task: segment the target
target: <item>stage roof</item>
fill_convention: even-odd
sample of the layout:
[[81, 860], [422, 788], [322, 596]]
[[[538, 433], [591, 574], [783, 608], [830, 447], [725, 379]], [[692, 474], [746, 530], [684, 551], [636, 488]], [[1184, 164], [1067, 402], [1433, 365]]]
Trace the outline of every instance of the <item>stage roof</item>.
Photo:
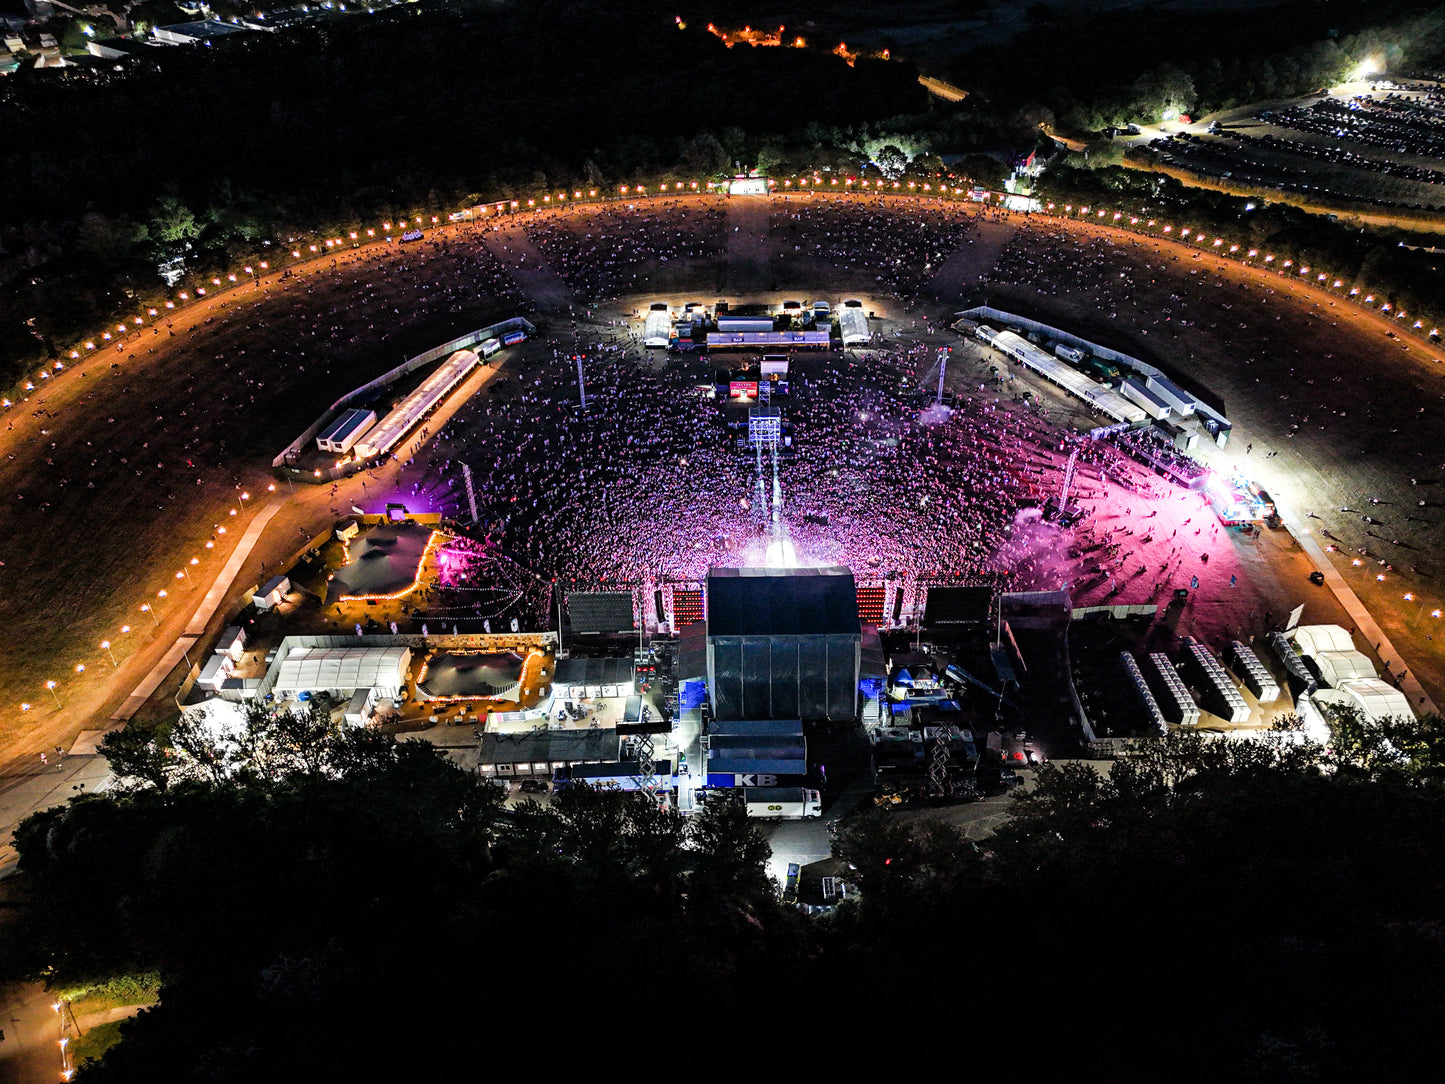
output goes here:
[[460, 652], [435, 654], [428, 662], [424, 679], [418, 683], [419, 691], [428, 698], [508, 696], [516, 692], [523, 667], [523, 658], [512, 652], [482, 654]]
[[707, 628], [709, 637], [738, 636], [860, 634], [855, 582], [852, 572], [844, 566], [799, 569], [711, 568], [707, 580]]
[[485, 732], [481, 739], [480, 762], [486, 764], [540, 762], [608, 762], [617, 760], [621, 744], [614, 729], [589, 730], [556, 730], [507, 733]]
[[395, 525], [387, 524], [374, 527], [347, 545], [348, 560], [333, 576], [330, 586], [336, 597], [358, 597], [395, 595], [415, 584], [424, 552], [434, 532], [430, 528], [410, 522]]
[[557, 659], [553, 681], [553, 687], [589, 685], [630, 685], [635, 677], [632, 659], [615, 657], [593, 658], [580, 658]]

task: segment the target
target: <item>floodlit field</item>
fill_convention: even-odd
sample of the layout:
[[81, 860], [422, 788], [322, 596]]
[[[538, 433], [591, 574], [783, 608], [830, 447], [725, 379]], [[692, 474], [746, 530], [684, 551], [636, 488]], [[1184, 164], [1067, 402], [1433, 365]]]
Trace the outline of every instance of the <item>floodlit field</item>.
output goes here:
[[[0, 484], [5, 503], [0, 600], [0, 718], [6, 750], [31, 757], [106, 719], [174, 640], [240, 534], [266, 501], [283, 501], [234, 585], [233, 598], [353, 503], [369, 501], [366, 474], [340, 488], [298, 486], [293, 496], [268, 470], [272, 456], [336, 397], [425, 347], [535, 304], [544, 338], [572, 339], [567, 287], [518, 223], [499, 233], [457, 225], [408, 248], [378, 248], [307, 264], [284, 282], [270, 276], [159, 320], [44, 384], [6, 414]], [[1340, 541], [1337, 564], [1432, 692], [1444, 687], [1430, 610], [1445, 603], [1445, 564], [1439, 556], [1445, 470], [1428, 439], [1445, 407], [1445, 368], [1427, 346], [1386, 337], [1383, 322], [1265, 272], [1246, 271], [1176, 246], [1097, 228], [995, 214], [959, 223], [936, 250], [911, 242], [894, 250], [926, 254], [927, 269], [834, 263], [838, 254], [816, 240], [832, 229], [889, 231], [890, 204], [851, 206], [801, 199], [735, 200], [725, 205], [725, 254], [647, 261], [648, 294], [683, 302], [700, 281], [725, 281], [738, 297], [843, 297], [875, 291], [882, 332], [893, 348], [961, 342], [945, 325], [951, 313], [985, 298], [1157, 362], [1219, 401], [1237, 428], [1225, 456]], [[1201, 601], [1198, 632], [1218, 639], [1302, 601], [1328, 608], [1327, 595], [1262, 551], [1240, 547], [1241, 589]], [[961, 348], [949, 388], [978, 396], [988, 361]], [[507, 378], [551, 362], [541, 343], [501, 368]], [[936, 212], [903, 204], [895, 228], [908, 239]], [[600, 326], [626, 315], [644, 299], [628, 297], [592, 314]], [[793, 213], [815, 239], [808, 252], [795, 251]], [[914, 296], [889, 297], [889, 280], [920, 283]], [[703, 200], [651, 215], [699, 215]], [[1372, 497], [1376, 524], [1362, 523], [1358, 509]], [[580, 222], [546, 226], [586, 238]], [[100, 641], [112, 643], [117, 672]], [[1073, 409], [1059, 400], [1056, 421]]]

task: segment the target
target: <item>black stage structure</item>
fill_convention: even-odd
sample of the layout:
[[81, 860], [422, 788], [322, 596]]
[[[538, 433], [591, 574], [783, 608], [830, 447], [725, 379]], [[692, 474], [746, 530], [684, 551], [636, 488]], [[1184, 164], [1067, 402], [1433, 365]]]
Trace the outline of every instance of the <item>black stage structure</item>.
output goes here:
[[862, 640], [855, 577], [846, 566], [814, 568], [774, 569], [754, 568], [711, 568], [706, 581], [706, 669], [713, 716], [720, 720], [812, 720], [849, 721], [857, 717]]

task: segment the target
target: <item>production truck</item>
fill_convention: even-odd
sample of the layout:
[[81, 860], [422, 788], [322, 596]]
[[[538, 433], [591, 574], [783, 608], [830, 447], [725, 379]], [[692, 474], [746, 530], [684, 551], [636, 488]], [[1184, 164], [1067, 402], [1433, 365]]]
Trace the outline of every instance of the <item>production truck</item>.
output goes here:
[[821, 797], [819, 791], [800, 787], [778, 787], [774, 788], [744, 788], [743, 795], [746, 816], [764, 819], [791, 820], [815, 818], [821, 816]]

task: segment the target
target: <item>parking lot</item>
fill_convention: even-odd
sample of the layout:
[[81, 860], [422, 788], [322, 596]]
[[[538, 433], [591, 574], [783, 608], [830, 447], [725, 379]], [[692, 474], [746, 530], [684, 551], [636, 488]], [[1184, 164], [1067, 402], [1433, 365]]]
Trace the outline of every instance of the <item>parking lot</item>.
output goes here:
[[1245, 186], [1277, 190], [1320, 200], [1426, 212], [1445, 210], [1445, 88], [1434, 79], [1357, 85], [1291, 102], [1218, 117], [1207, 126], [1193, 125], [1172, 132], [1148, 133], [1129, 149], [1133, 161]]

